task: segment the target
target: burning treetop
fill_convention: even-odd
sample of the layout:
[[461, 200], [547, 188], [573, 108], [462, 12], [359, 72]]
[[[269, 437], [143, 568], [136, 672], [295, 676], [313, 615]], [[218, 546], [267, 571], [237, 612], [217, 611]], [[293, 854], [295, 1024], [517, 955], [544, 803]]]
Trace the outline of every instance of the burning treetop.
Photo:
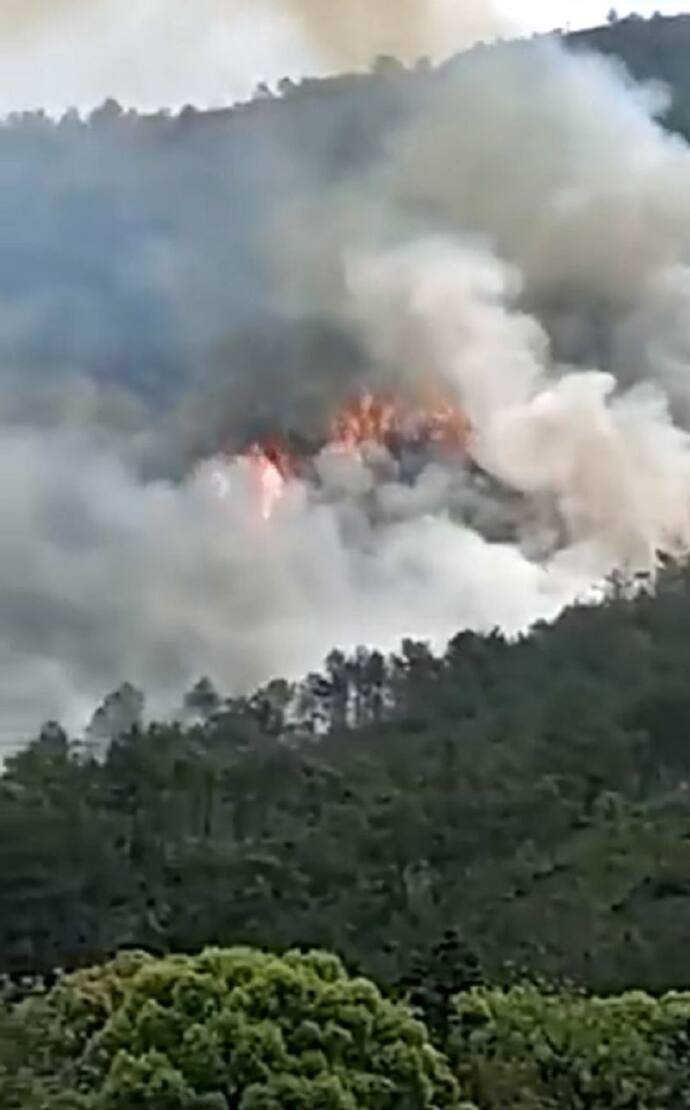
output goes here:
[[[330, 434], [318, 449], [358, 456], [369, 446], [381, 447], [394, 459], [405, 446], [441, 451], [463, 461], [468, 459], [473, 428], [465, 412], [438, 394], [431, 396], [426, 404], [416, 405], [403, 399], [365, 391], [354, 400], [340, 409], [330, 423]], [[286, 443], [274, 438], [252, 443], [241, 457], [253, 470], [257, 486], [261, 518], [270, 519], [290, 479], [304, 475], [312, 459], [297, 452]]]

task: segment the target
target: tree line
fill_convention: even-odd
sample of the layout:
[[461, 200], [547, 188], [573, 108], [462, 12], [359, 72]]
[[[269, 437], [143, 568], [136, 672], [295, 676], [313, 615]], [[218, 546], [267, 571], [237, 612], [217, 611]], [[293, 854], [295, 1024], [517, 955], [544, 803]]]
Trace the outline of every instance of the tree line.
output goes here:
[[439, 658], [423, 643], [408, 642], [391, 658], [362, 649], [349, 657], [334, 651], [323, 670], [294, 685], [278, 680], [246, 698], [225, 699], [204, 679], [189, 695], [179, 721], [146, 723], [143, 695], [126, 686], [101, 705], [85, 738], [71, 739], [56, 723], [7, 761], [0, 782], [0, 972], [19, 977], [82, 967], [133, 946], [159, 953], [236, 943], [280, 949], [300, 944], [337, 951], [357, 970], [392, 988], [427, 973], [460, 989], [468, 975], [507, 985], [526, 973], [606, 992], [639, 987], [658, 992], [680, 987], [690, 912], [690, 656], [690, 573], [669, 566], [654, 592], [614, 589], [605, 605], [575, 608], [517, 641], [461, 632]]
[[109, 963], [67, 976], [48, 991], [39, 987], [21, 999], [6, 992], [0, 1004], [0, 1107], [4, 1110], [268, 1110], [497, 1110], [508, 1106], [525, 1110], [641, 1110], [686, 1107], [690, 1098], [690, 1073], [687, 1066], [690, 994], [673, 993], [657, 999], [638, 991], [606, 998], [524, 984], [510, 988], [473, 987], [451, 997], [445, 1034], [426, 1025], [408, 997], [390, 997], [371, 981], [348, 973], [339, 958], [325, 952], [293, 950], [281, 955], [244, 948], [214, 949], [157, 959], [142, 952], [123, 953]]
[[[517, 1106], [524, 1110], [688, 1106], [689, 981], [684, 969], [690, 918], [690, 569], [668, 565], [653, 590], [614, 584], [604, 605], [574, 608], [516, 641], [461, 632], [439, 658], [423, 643], [408, 641], [391, 657], [366, 649], [331, 653], [322, 670], [295, 684], [278, 679], [246, 698], [228, 698], [204, 678], [188, 693], [177, 721], [150, 721], [144, 692], [128, 684], [103, 701], [84, 736], [70, 737], [56, 721], [5, 762], [0, 787], [0, 1110], [279, 1110], [331, 1110]], [[180, 128], [213, 157], [218, 180], [225, 180], [231, 130], [253, 149], [249, 131], [291, 121], [297, 136], [309, 136], [323, 181], [369, 158], [404, 101], [400, 89], [430, 79], [423, 65], [411, 73], [384, 61], [372, 75], [265, 90], [249, 108], [141, 120], [110, 104], [85, 123], [70, 115], [58, 127], [38, 115], [11, 121], [0, 130], [5, 171], [39, 165], [51, 150], [69, 163], [72, 135], [109, 150], [150, 150], [165, 177]], [[690, 19], [619, 22], [568, 41], [621, 56], [636, 77], [667, 79], [673, 91], [665, 123], [690, 138], [690, 88], [686, 64]], [[104, 229], [97, 189], [72, 206], [60, 194], [59, 220], [32, 220], [36, 235], [71, 236], [84, 220]], [[94, 329], [104, 373], [122, 357], [118, 338]], [[31, 286], [31, 266], [16, 266], [9, 248], [0, 286]], [[126, 305], [141, 335], [159, 335], [161, 318]], [[151, 339], [151, 366], [165, 379], [172, 365]], [[104, 177], [116, 162], [124, 178], [147, 159], [106, 159]], [[105, 227], [114, 242], [124, 240], [115, 222]], [[338, 126], [304, 126], [326, 116]], [[166, 195], [152, 175], [151, 197]]]

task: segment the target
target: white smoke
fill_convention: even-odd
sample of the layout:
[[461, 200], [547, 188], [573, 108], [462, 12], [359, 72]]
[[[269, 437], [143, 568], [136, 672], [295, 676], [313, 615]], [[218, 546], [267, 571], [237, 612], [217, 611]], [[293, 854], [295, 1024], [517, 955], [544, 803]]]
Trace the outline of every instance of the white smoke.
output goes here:
[[690, 538], [688, 437], [671, 425], [659, 398], [633, 392], [611, 400], [609, 377], [579, 372], [560, 377], [547, 363], [547, 343], [536, 322], [511, 309], [504, 270], [499, 261], [453, 242], [432, 240], [359, 260], [351, 268], [352, 304], [379, 358], [402, 359], [406, 349], [414, 351], [416, 363], [439, 372], [475, 422], [475, 453], [486, 469], [530, 499], [550, 505], [562, 518], [567, 540], [546, 560], [530, 559], [531, 533], [510, 544], [489, 542], [467, 524], [457, 492], [464, 476], [437, 464], [426, 468], [413, 488], [396, 481], [395, 464], [379, 448], [356, 456], [326, 450], [316, 462], [322, 489], [291, 481], [269, 522], [260, 517], [256, 474], [245, 463], [215, 460], [197, 470], [183, 485], [144, 483], [107, 447], [65, 428], [48, 434], [17, 427], [3, 437], [0, 454], [3, 472], [18, 476], [13, 494], [0, 503], [0, 553], [6, 586], [0, 604], [8, 627], [0, 702], [21, 717], [39, 698], [44, 714], [82, 706], [115, 681], [145, 679], [159, 708], [169, 708], [202, 672], [227, 689], [248, 689], [277, 675], [297, 676], [318, 664], [333, 645], [352, 648], [362, 642], [393, 650], [404, 636], [423, 637], [439, 649], [458, 628], [515, 632], [584, 595], [616, 567], [651, 569], [656, 551], [684, 548]]
[[566, 539], [556, 558], [578, 574], [605, 575], [623, 567], [634, 572], [653, 572], [659, 552], [678, 556], [690, 550], [690, 435], [672, 424], [665, 398], [656, 385], [620, 391], [613, 375], [550, 365], [547, 339], [536, 320], [511, 310], [509, 298], [520, 290], [496, 258], [452, 242], [432, 240], [375, 256], [352, 267], [350, 281], [362, 319], [378, 356], [404, 367], [411, 351], [416, 365], [425, 366], [444, 378], [468, 414], [475, 430], [474, 456], [489, 473], [526, 497], [553, 507], [562, 523]]
[[[473, 487], [464, 471], [436, 461], [410, 486], [381, 451], [351, 459], [327, 451], [315, 463], [322, 486], [293, 481], [269, 522], [262, 521], [245, 467], [213, 460], [180, 483], [146, 481], [130, 461], [130, 436], [62, 423], [44, 428], [25, 411], [4, 420], [0, 445], [0, 705], [4, 735], [14, 743], [47, 716], [78, 719], [108, 690], [128, 679], [150, 692], [153, 708], [169, 709], [202, 673], [231, 693], [278, 675], [295, 677], [316, 666], [331, 648], [369, 644], [393, 649], [405, 635], [431, 640], [437, 648], [459, 628], [519, 630], [597, 589], [611, 570], [650, 570], [658, 552], [686, 552], [690, 538], [690, 478], [687, 434], [690, 264], [690, 152], [655, 123], [658, 95], [640, 91], [603, 61], [571, 57], [556, 49], [527, 46], [472, 54], [439, 79], [413, 127], [397, 138], [378, 170], [327, 199], [328, 221], [297, 224], [299, 254], [293, 237], [273, 246], [291, 260], [293, 291], [355, 329], [370, 354], [373, 370], [407, 383], [439, 378], [473, 421], [475, 460], [518, 498], [510, 541], [492, 542], [490, 521], [502, 512], [491, 492]], [[607, 358], [597, 365], [590, 333], [603, 314]]]
[[170, 709], [201, 673], [210, 674], [224, 689], [245, 690], [276, 675], [298, 676], [321, 661], [335, 643], [349, 648], [367, 642], [392, 650], [405, 635], [429, 637], [438, 648], [460, 627], [519, 629], [536, 616], [551, 617], [572, 597], [577, 584], [529, 562], [516, 547], [491, 545], [443, 511], [426, 514], [423, 500], [408, 516], [397, 513], [376, 528], [337, 483], [331, 504], [295, 482], [268, 523], [260, 518], [252, 475], [241, 465], [216, 461], [180, 486], [157, 483], [143, 485], [121, 460], [85, 437], [68, 432], [43, 433], [15, 428], [0, 440], [0, 468], [15, 479], [0, 503], [0, 607], [4, 615], [0, 696], [4, 733], [14, 742], [41, 718], [56, 716], [75, 726], [97, 697], [126, 678], [144, 684], [155, 708]]
[[445, 57], [484, 38], [492, 38], [509, 24], [496, 13], [492, 0], [193, 0], [137, 0], [137, 4], [124, 4], [119, 0], [3, 0], [0, 10], [0, 112], [32, 107], [45, 108], [57, 113], [75, 105], [89, 108], [109, 97], [147, 110], [193, 103], [209, 106], [248, 97], [260, 82], [275, 83], [290, 72], [330, 72], [357, 67], [368, 68], [379, 54], [394, 55], [412, 63], [423, 56]]
[[636, 85], [623, 70], [602, 57], [570, 54], [554, 44], [517, 44], [473, 53], [449, 70], [417, 123], [399, 139], [378, 184], [399, 207], [431, 213], [442, 226], [485, 237], [494, 253], [517, 268], [524, 291], [523, 301], [546, 325], [564, 359], [600, 356], [622, 382], [654, 378], [663, 384], [677, 409], [690, 414], [687, 366], [689, 353], [690, 163], [686, 142], [663, 131], [656, 120], [668, 101], [662, 88]]

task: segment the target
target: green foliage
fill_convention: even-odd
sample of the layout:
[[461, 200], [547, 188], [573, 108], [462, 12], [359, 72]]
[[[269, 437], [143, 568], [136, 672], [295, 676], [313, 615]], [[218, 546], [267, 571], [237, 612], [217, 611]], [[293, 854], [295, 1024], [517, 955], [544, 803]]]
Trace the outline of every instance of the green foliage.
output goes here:
[[[655, 992], [689, 984], [684, 967], [690, 920], [690, 656], [690, 602], [687, 570], [667, 568], [655, 597], [626, 598], [624, 589], [599, 609], [576, 609], [517, 643], [463, 632], [438, 659], [425, 644], [408, 642], [389, 659], [368, 650], [330, 654], [323, 671], [296, 685], [278, 680], [248, 698], [226, 699], [204, 678], [187, 696], [182, 723], [142, 725], [143, 694], [128, 684], [106, 699], [95, 715], [84, 747], [55, 726], [10, 760], [0, 778], [0, 974], [31, 975], [87, 966], [126, 946], [163, 952], [242, 943], [281, 949], [298, 944], [333, 949], [364, 973], [408, 995], [443, 1039], [450, 993], [465, 983], [462, 959], [434, 952], [449, 933], [491, 980], [510, 981], [522, 973], [572, 980], [598, 991], [619, 991], [635, 984]], [[383, 58], [372, 74], [282, 84], [280, 94], [232, 110], [141, 118], [110, 103], [85, 123], [69, 117], [57, 128], [44, 115], [8, 121], [1, 134], [7, 161], [31, 181], [64, 141], [68, 153], [86, 141], [94, 164], [108, 166], [110, 185], [140, 195], [140, 152], [150, 148], [140, 219], [159, 218], [161, 197], [170, 198], [172, 227], [181, 217], [168, 188], [172, 151], [188, 147], [209, 181], [240, 182], [221, 207], [242, 209], [258, 182], [226, 169], [245, 165], [243, 134], [252, 149], [280, 129], [307, 175], [327, 186], [372, 163], [390, 133], [439, 80], [433, 67], [404, 70]], [[673, 19], [619, 19], [610, 26], [566, 37], [570, 46], [615, 54], [639, 77], [666, 80], [672, 96], [665, 123], [690, 136], [690, 16]], [[255, 375], [240, 337], [229, 352], [244, 399], [238, 410], [251, 410]], [[299, 332], [299, 359], [324, 359], [326, 336], [317, 325], [308, 343]], [[354, 373], [360, 355], [333, 341], [332, 374]], [[104, 240], [101, 234], [80, 236], [80, 246], [97, 245], [82, 271], [99, 274]], [[297, 400], [301, 416], [321, 411], [324, 397], [311, 395], [310, 374]], [[98, 195], [89, 189], [89, 220], [100, 226]], [[272, 336], [266, 365], [285, 369]], [[280, 197], [281, 178], [270, 179], [260, 158], [260, 177]], [[133, 236], [112, 230], [117, 243], [140, 239], [139, 223]], [[58, 228], [62, 217], [43, 215], [39, 226]], [[9, 210], [6, 231], [24, 226]], [[24, 248], [12, 239], [7, 257]]]
[[451, 1050], [464, 1084], [482, 1108], [512, 1106], [527, 1110], [641, 1110], [688, 1106], [690, 1098], [690, 1073], [688, 1069], [690, 1018], [690, 995], [672, 994], [658, 1000], [638, 991], [611, 998], [589, 997], [575, 991], [548, 992], [533, 986], [519, 986], [508, 990], [478, 989], [456, 999], [456, 1021]]
[[[276, 1110], [288, 1106], [297, 1110], [398, 1110], [441, 1110], [458, 1106], [458, 1090], [448, 1067], [430, 1043], [425, 1028], [401, 1005], [386, 999], [370, 981], [349, 977], [338, 959], [324, 953], [290, 953], [283, 958], [248, 949], [210, 949], [195, 957], [176, 956], [161, 960], [134, 955], [67, 978], [43, 998], [15, 1009], [29, 1039], [6, 1071], [0, 1105], [6, 1110], [22, 1105], [15, 1099], [24, 1065], [34, 1072], [34, 1086], [52, 1110], [68, 1095], [90, 1110], [222, 1110]], [[38, 1017], [44, 1047], [40, 1060], [29, 1061], [39, 1047], [31, 1032], [30, 1016]]]
[[239, 943], [282, 950], [298, 945], [338, 951], [356, 970], [410, 998], [443, 1044], [450, 995], [478, 980], [509, 982], [522, 975], [573, 981], [601, 994], [638, 986], [656, 993], [688, 986], [685, 957], [690, 918], [690, 699], [690, 573], [669, 568], [654, 594], [629, 599], [620, 591], [601, 607], [575, 609], [517, 643], [463, 632], [438, 659], [422, 644], [407, 643], [387, 660], [376, 653], [332, 654], [323, 673], [296, 687], [277, 682], [247, 699], [223, 700], [203, 683], [190, 703], [191, 724], [137, 726], [111, 743], [96, 760], [54, 729], [8, 762], [0, 782], [0, 973], [41, 975], [96, 963], [124, 947], [163, 953]]
[[407, 972], [400, 979], [397, 986], [405, 991], [410, 1001], [423, 1014], [425, 1022], [439, 1044], [446, 1046], [451, 1023], [455, 996], [481, 983], [482, 973], [476, 957], [466, 946], [456, 930], [447, 930], [442, 938], [427, 949], [415, 950], [408, 954], [409, 963]]
[[[442, 1047], [451, 1046], [457, 1073], [480, 1107], [673, 1108], [690, 1105], [687, 1077], [689, 997], [662, 992], [690, 985], [686, 964], [690, 916], [690, 571], [668, 567], [654, 595], [614, 592], [606, 605], [573, 610], [516, 643], [462, 632], [437, 659], [426, 644], [408, 642], [387, 660], [377, 652], [331, 653], [322, 672], [297, 685], [277, 680], [247, 699], [224, 699], [206, 678], [187, 696], [183, 723], [142, 726], [143, 693], [124, 685], [96, 711], [84, 748], [55, 725], [6, 763], [0, 782], [0, 972], [16, 978], [86, 967], [47, 992], [36, 982], [21, 1002], [9, 988], [0, 995], [0, 1110], [235, 1109], [453, 1106], [456, 1090], [421, 1026], [364, 980], [351, 980], [330, 956], [269, 957], [245, 948], [160, 960], [134, 953], [90, 969], [116, 950], [193, 951], [209, 944], [329, 948], [412, 1003]], [[383, 58], [372, 75], [282, 84], [280, 97], [264, 96], [237, 111], [268, 135], [278, 125], [295, 145], [295, 157], [326, 184], [371, 164], [390, 130], [437, 78], [427, 66], [409, 72]], [[145, 142], [208, 132], [206, 116], [193, 110], [142, 120], [110, 103], [84, 124], [69, 118], [57, 130], [44, 116], [12, 121], [3, 130], [8, 160], [39, 166], [61, 136], [70, 144], [86, 133], [94, 151], [119, 150], [102, 162], [128, 174]], [[666, 81], [672, 94], [664, 124], [690, 138], [690, 17], [618, 21], [568, 37], [569, 45], [614, 54], [639, 78]], [[203, 166], [223, 180], [237, 118], [217, 111]], [[512, 986], [526, 975], [597, 992]], [[156, 212], [170, 172], [165, 159], [150, 180]], [[321, 102], [327, 126], [304, 126]], [[452, 999], [480, 982], [502, 982], [507, 989], [476, 989]], [[310, 343], [321, 361], [323, 336], [317, 327]], [[244, 366], [241, 343], [225, 354]], [[319, 407], [322, 399], [304, 395], [299, 405]], [[662, 997], [629, 992], [634, 984]]]
[[72, 1110], [88, 1110], [90, 1102], [73, 1088], [74, 1069], [69, 1062], [73, 1034], [47, 1002], [42, 989], [36, 985], [31, 996], [19, 1002], [7, 985], [0, 994], [0, 1110]]

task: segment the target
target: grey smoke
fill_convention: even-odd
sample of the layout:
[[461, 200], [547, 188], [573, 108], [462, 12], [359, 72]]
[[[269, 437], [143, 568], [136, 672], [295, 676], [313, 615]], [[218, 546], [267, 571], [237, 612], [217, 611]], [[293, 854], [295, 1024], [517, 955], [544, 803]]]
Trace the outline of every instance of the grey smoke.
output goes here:
[[[59, 131], [10, 129], [0, 136], [7, 196], [7, 255], [0, 267], [0, 474], [0, 717], [7, 742], [19, 741], [49, 715], [78, 725], [105, 693], [128, 680], [147, 689], [154, 709], [169, 710], [202, 673], [230, 692], [317, 666], [331, 646], [395, 646], [404, 635], [429, 639], [438, 647], [460, 627], [516, 631], [595, 590], [612, 569], [649, 570], [658, 551], [683, 552], [690, 538], [688, 451], [690, 152], [655, 122], [663, 99], [599, 59], [571, 56], [550, 43], [475, 51], [426, 78], [382, 77], [368, 87], [373, 119], [362, 152], [333, 150], [334, 134], [351, 136], [354, 84], [331, 103], [315, 99], [308, 134], [296, 99], [238, 113], [225, 148], [221, 120], [168, 121], [168, 144], [148, 147], [142, 124], [114, 119], [88, 131], [68, 122]], [[488, 476], [433, 458], [410, 484], [393, 458], [365, 453], [361, 460], [318, 453], [329, 416], [342, 397], [365, 382], [420, 388], [432, 377], [467, 410], [476, 430], [473, 454]], [[294, 481], [269, 524], [259, 520], [247, 466], [217, 457], [271, 428], [313, 436], [320, 482]], [[52, 149], [51, 178], [40, 172]]]

